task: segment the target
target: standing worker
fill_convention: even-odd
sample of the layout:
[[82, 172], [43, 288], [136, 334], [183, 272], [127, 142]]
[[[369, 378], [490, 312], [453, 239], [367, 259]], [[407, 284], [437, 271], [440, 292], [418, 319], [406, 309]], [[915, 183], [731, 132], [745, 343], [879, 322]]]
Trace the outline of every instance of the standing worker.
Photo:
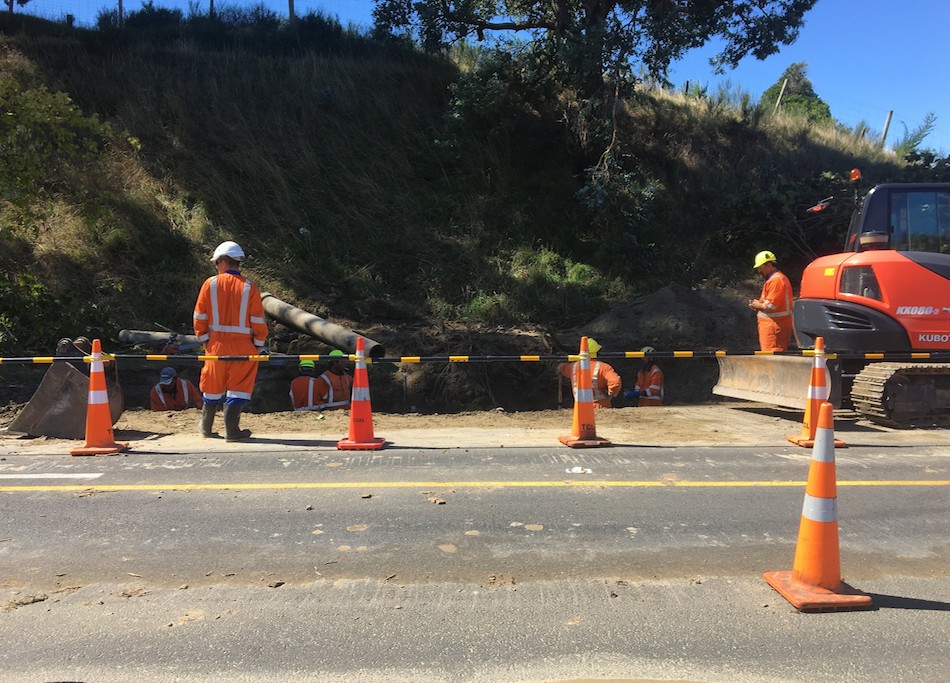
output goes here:
[[757, 312], [758, 334], [761, 351], [783, 351], [787, 350], [793, 329], [792, 310], [792, 287], [788, 278], [777, 268], [775, 255], [770, 251], [761, 251], [755, 257], [754, 268], [765, 280], [760, 297], [749, 301], [749, 308]]
[[[241, 262], [245, 259], [245, 252], [236, 242], [226, 240], [216, 248], [210, 260], [215, 264], [218, 274], [207, 279], [202, 285], [194, 310], [194, 329], [199, 341], [204, 343], [207, 355], [258, 355], [265, 345], [268, 333], [260, 291], [255, 284], [240, 273]], [[240, 429], [240, 418], [243, 407], [251, 398], [258, 369], [257, 361], [205, 361], [199, 383], [204, 399], [200, 424], [200, 434], [205, 437], [215, 436], [212, 431], [215, 411], [222, 400], [227, 442], [250, 438], [250, 430]]]
[[[594, 404], [595, 408], [612, 408], [612, 398], [621, 394], [622, 382], [618, 373], [607, 363], [595, 360], [598, 351], [603, 347], [592, 338], [588, 338], [588, 349], [590, 357], [591, 384]], [[559, 374], [571, 380], [573, 392], [576, 400], [577, 382], [577, 374], [579, 370], [579, 362], [572, 363], [561, 363], [558, 367]]]
[[189, 380], [179, 377], [175, 369], [171, 367], [166, 367], [161, 370], [158, 383], [150, 390], [150, 410], [155, 411], [176, 411], [199, 406], [199, 392]]
[[639, 398], [639, 407], [656, 406], [662, 406], [665, 397], [664, 380], [664, 374], [656, 363], [651, 354], [655, 353], [655, 349], [650, 346], [645, 346], [640, 350], [644, 354], [641, 367], [637, 375], [636, 384], [633, 390], [623, 392], [624, 398]]

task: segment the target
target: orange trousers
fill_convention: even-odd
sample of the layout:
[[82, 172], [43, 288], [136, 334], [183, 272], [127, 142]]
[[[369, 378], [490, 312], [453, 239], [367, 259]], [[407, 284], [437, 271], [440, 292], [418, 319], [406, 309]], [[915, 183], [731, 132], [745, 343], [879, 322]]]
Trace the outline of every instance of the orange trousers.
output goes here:
[[[251, 361], [205, 361], [200, 377], [199, 385], [206, 403], [216, 403], [225, 397], [229, 403], [235, 402], [239, 403], [249, 401], [253, 392], [259, 363]], [[246, 343], [234, 344], [226, 344], [210, 342], [206, 346], [207, 355], [225, 356], [230, 355], [257, 355], [258, 351], [249, 338]]]
[[793, 328], [793, 324], [791, 316], [779, 318], [757, 317], [760, 348], [763, 351], [787, 351]]

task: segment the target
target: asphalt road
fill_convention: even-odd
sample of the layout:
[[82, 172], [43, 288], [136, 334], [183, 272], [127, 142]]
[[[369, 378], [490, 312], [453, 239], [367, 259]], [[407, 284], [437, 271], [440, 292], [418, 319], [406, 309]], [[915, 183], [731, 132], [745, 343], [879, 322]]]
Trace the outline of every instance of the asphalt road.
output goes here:
[[299, 450], [97, 457], [14, 456], [0, 459], [0, 677], [13, 681], [236, 681], [516, 681], [591, 678], [715, 681], [945, 681], [950, 641], [950, 454], [939, 448], [880, 445], [837, 451], [842, 577], [874, 596], [877, 610], [852, 613], [798, 614], [760, 578], [763, 571], [792, 568], [809, 454], [798, 447], [422, 449], [393, 448], [370, 453]]

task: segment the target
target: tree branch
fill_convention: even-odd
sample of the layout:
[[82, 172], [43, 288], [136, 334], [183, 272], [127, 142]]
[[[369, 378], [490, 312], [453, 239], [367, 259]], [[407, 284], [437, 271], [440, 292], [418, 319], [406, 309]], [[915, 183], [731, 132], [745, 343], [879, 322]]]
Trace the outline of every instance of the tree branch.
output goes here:
[[540, 20], [517, 22], [519, 21], [497, 22], [487, 21], [470, 16], [466, 17], [461, 16], [455, 11], [450, 8], [448, 0], [440, 0], [443, 16], [446, 21], [465, 25], [475, 28], [478, 33], [480, 41], [483, 37], [483, 30], [518, 30], [541, 29], [553, 30], [558, 27], [554, 22]]

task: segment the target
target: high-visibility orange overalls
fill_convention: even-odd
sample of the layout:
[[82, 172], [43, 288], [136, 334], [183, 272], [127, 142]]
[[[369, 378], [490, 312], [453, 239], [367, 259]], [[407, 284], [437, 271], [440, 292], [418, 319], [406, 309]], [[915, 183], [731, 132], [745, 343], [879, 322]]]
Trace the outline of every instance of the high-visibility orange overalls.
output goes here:
[[788, 278], [779, 271], [775, 271], [764, 282], [760, 298], [767, 310], [757, 312], [757, 319], [760, 348], [764, 351], [783, 351], [787, 350], [793, 329], [792, 310], [792, 287]]
[[664, 385], [664, 374], [656, 364], [651, 364], [648, 368], [640, 370], [637, 376], [635, 390], [639, 392], [639, 399], [638, 404], [640, 407], [649, 406], [662, 406], [665, 394]]
[[[595, 408], [608, 408], [612, 407], [611, 397], [619, 395], [622, 387], [621, 377], [609, 364], [592, 359], [590, 363], [593, 404]], [[573, 389], [576, 397], [578, 362], [572, 363], [562, 363], [559, 367], [560, 374], [571, 379]]]
[[[230, 270], [209, 278], [202, 284], [194, 310], [194, 329], [199, 341], [205, 342], [206, 355], [257, 355], [266, 342], [268, 333], [260, 291], [255, 284], [237, 271]], [[224, 399], [227, 404], [244, 404], [251, 399], [259, 363], [252, 361], [206, 361], [202, 370], [199, 384], [206, 403], [213, 405]]]
[[150, 393], [150, 410], [155, 411], [178, 411], [198, 404], [198, 391], [191, 382], [180, 377], [176, 377], [172, 382], [177, 385], [175, 394], [163, 392], [161, 383], [154, 385]]

